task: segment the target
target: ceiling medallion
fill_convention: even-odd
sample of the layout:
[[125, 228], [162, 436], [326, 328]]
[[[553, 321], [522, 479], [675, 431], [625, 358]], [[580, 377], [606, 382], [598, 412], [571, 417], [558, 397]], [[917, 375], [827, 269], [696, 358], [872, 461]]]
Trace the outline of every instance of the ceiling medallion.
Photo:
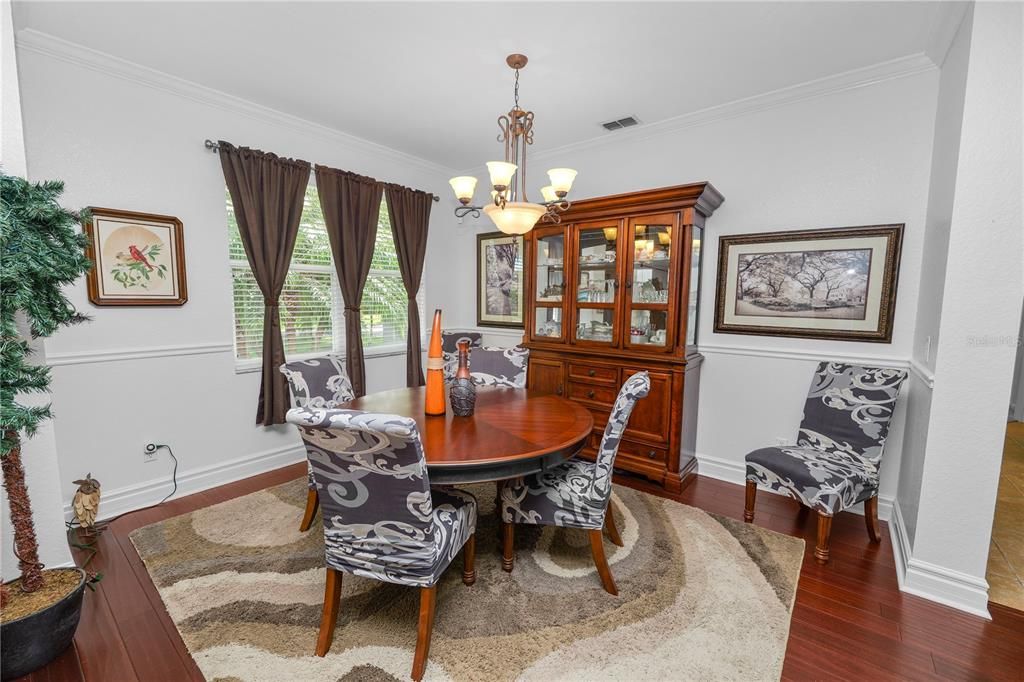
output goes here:
[[504, 161], [492, 161], [486, 163], [492, 187], [492, 202], [483, 207], [472, 204], [477, 178], [472, 176], [455, 177], [449, 181], [461, 205], [455, 209], [455, 215], [460, 219], [469, 214], [479, 218], [481, 209], [492, 220], [500, 231], [507, 234], [523, 234], [530, 231], [540, 220], [559, 224], [561, 215], [571, 204], [565, 199], [577, 174], [574, 169], [558, 168], [547, 171], [551, 184], [541, 188], [543, 203], [532, 203], [526, 197], [527, 147], [533, 143], [534, 112], [521, 109], [519, 102], [519, 72], [529, 61], [525, 55], [513, 54], [506, 57], [506, 64], [515, 71], [514, 106], [508, 113], [500, 116], [497, 121], [500, 131], [497, 140], [504, 144]]

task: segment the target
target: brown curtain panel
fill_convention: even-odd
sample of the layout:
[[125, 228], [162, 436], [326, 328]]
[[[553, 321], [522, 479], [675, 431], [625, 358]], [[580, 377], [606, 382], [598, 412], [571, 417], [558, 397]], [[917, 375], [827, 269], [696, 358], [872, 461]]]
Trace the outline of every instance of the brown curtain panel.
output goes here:
[[278, 368], [286, 362], [281, 330], [278, 302], [288, 271], [298, 231], [305, 193], [311, 169], [308, 162], [281, 158], [272, 154], [246, 148], [239, 148], [219, 140], [219, 154], [226, 184], [230, 194], [239, 231], [250, 267], [264, 299], [263, 357], [262, 374], [256, 421], [264, 425], [283, 423], [290, 404], [288, 383]]
[[421, 345], [421, 326], [416, 298], [420, 285], [425, 259], [430, 213], [433, 202], [433, 195], [425, 192], [395, 185], [389, 185], [384, 188], [399, 265], [408, 300], [407, 363], [407, 386], [411, 387], [425, 385]]
[[365, 395], [366, 377], [361, 331], [360, 309], [363, 290], [370, 268], [374, 249], [383, 185], [374, 179], [318, 165], [316, 169], [316, 182], [343, 299], [346, 340], [346, 368], [357, 397]]

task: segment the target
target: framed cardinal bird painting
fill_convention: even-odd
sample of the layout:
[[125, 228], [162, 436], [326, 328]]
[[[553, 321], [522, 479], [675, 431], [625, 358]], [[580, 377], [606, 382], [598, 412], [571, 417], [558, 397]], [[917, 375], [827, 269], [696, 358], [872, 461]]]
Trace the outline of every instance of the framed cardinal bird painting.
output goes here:
[[94, 264], [87, 277], [89, 299], [96, 306], [140, 306], [163, 305], [179, 306], [187, 302], [187, 293], [182, 222], [175, 217], [95, 207], [90, 207], [82, 227], [89, 238], [87, 254]]

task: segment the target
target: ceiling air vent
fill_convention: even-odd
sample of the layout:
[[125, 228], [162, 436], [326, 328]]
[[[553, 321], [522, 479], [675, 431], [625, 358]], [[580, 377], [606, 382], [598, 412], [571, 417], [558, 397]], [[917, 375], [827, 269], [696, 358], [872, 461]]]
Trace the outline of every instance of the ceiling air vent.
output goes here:
[[601, 124], [602, 127], [609, 131], [613, 131], [637, 125], [640, 122], [633, 116], [627, 116], [627, 117], [616, 120], [606, 122]]

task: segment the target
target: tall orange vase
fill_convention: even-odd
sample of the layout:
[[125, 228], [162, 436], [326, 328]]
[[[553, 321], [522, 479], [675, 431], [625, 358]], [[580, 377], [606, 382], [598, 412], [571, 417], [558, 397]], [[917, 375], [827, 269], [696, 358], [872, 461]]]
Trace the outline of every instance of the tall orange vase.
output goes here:
[[444, 415], [446, 411], [443, 366], [441, 331], [441, 310], [437, 309], [434, 315], [426, 368], [426, 380], [425, 415]]

